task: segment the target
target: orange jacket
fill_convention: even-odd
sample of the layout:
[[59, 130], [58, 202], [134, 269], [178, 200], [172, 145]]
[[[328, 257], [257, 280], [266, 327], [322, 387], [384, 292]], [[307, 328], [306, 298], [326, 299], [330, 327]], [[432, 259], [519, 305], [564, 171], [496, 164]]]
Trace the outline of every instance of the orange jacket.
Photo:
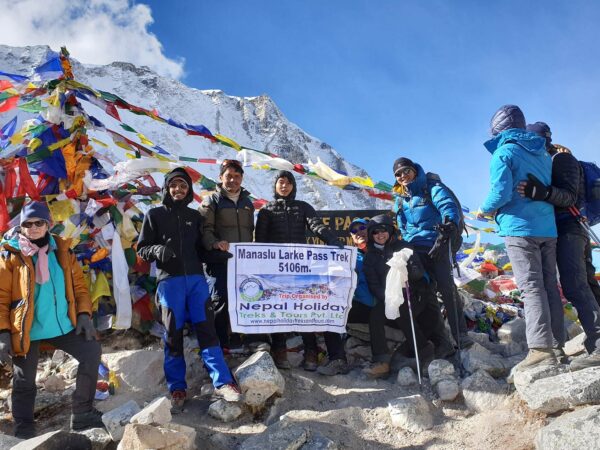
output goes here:
[[[32, 258], [26, 256], [6, 243], [0, 249], [0, 332], [10, 330], [12, 341], [12, 351], [17, 356], [23, 356], [28, 353], [30, 345], [29, 333], [32, 325], [34, 312], [35, 271]], [[53, 235], [56, 243], [56, 258], [64, 273], [66, 298], [68, 303], [68, 314], [73, 326], [76, 326], [77, 315], [81, 313], [92, 314], [92, 304], [81, 267], [70, 249], [70, 239], [66, 239]]]

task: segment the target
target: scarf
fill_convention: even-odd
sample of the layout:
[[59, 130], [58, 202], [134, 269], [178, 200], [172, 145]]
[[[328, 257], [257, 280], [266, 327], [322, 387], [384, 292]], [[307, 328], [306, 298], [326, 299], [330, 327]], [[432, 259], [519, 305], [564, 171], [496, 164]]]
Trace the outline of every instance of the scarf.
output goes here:
[[39, 247], [22, 234], [18, 234], [18, 238], [19, 246], [22, 254], [26, 256], [34, 256], [36, 253], [38, 257], [35, 266], [35, 282], [41, 285], [46, 283], [49, 279], [48, 254], [48, 243], [47, 243], [41, 247]]

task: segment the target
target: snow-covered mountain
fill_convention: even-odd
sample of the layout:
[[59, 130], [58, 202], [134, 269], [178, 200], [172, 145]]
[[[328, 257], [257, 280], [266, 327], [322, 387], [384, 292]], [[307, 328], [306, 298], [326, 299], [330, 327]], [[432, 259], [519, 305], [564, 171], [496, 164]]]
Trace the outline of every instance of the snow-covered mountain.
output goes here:
[[[354, 176], [367, 176], [365, 171], [347, 161], [328, 144], [308, 134], [295, 124], [290, 122], [267, 94], [256, 97], [238, 97], [230, 96], [219, 90], [201, 90], [189, 87], [180, 82], [162, 77], [145, 67], [137, 67], [129, 63], [117, 62], [103, 66], [85, 65], [73, 60], [73, 69], [77, 80], [92, 87], [117, 94], [130, 103], [149, 109], [156, 108], [163, 117], [169, 117], [180, 122], [204, 125], [214, 133], [218, 133], [231, 138], [245, 147], [266, 150], [294, 163], [316, 162], [318, 158], [332, 168]], [[138, 116], [119, 109], [122, 121], [171, 153], [199, 158], [236, 158], [235, 150], [215, 144], [201, 137], [188, 135], [183, 131], [143, 116]], [[345, 191], [309, 177], [297, 175], [298, 187], [298, 198], [309, 202], [317, 209], [370, 209], [376, 207], [376, 201], [365, 194], [357, 191]], [[31, 74], [33, 68], [46, 61], [50, 50], [48, 46], [14, 47], [0, 45], [0, 71], [27, 75]], [[273, 172], [248, 168], [243, 185], [258, 198], [272, 199]], [[117, 122], [95, 106], [85, 103], [86, 110], [97, 117], [109, 127], [118, 131], [122, 131]], [[218, 177], [218, 166], [206, 164], [191, 164], [196, 170], [214, 179]], [[111, 146], [110, 150], [118, 159], [122, 159], [122, 151], [105, 135], [96, 136]], [[0, 117], [0, 124], [5, 123], [14, 114], [14, 110]]]

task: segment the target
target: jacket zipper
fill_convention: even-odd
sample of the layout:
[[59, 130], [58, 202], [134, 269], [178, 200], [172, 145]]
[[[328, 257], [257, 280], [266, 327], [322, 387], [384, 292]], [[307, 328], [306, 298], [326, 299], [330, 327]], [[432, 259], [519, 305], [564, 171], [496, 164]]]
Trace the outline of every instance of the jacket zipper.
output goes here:
[[183, 240], [181, 234], [181, 224], [180, 213], [178, 210], [177, 214], [178, 224], [178, 234], [180, 242], [180, 252], [182, 260], [183, 265], [184, 275], [187, 275], [186, 264], [185, 259], [186, 259], [183, 253]]
[[288, 234], [286, 242], [290, 242], [292, 241], [292, 237], [289, 213], [291, 209], [292, 208], [288, 208], [287, 203], [284, 199], [284, 211], [286, 219], [286, 222]]
[[[24, 351], [24, 332], [25, 334], [24, 327], [24, 323], [28, 312], [29, 304], [29, 296], [30, 292], [28, 292], [28, 301], [26, 302], [25, 311], [22, 318], [21, 323], [20, 343], [21, 347], [21, 351]], [[31, 291], [30, 287], [31, 275], [29, 266], [26, 263], [21, 253], [17, 253], [23, 264], [27, 270], [27, 282], [28, 290]]]
[[237, 223], [238, 233], [238, 242], [242, 242], [241, 233], [240, 221], [239, 210], [237, 203], [236, 206]]

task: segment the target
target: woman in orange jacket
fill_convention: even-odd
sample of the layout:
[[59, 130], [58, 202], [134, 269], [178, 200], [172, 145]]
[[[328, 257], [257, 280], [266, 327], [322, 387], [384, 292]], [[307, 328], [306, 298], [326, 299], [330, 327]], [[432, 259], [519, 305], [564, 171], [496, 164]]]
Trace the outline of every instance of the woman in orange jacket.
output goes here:
[[36, 393], [36, 376], [40, 342], [45, 342], [70, 354], [79, 362], [75, 390], [72, 397], [71, 429], [76, 430], [103, 426], [100, 412], [93, 408], [101, 351], [91, 319], [92, 306], [81, 268], [69, 247], [69, 241], [49, 233], [50, 215], [47, 205], [41, 202], [30, 202], [21, 210], [20, 225], [7, 233], [0, 245], [0, 364], [13, 362], [12, 414], [15, 422], [15, 436], [22, 438], [35, 437], [34, 416], [34, 405]]

